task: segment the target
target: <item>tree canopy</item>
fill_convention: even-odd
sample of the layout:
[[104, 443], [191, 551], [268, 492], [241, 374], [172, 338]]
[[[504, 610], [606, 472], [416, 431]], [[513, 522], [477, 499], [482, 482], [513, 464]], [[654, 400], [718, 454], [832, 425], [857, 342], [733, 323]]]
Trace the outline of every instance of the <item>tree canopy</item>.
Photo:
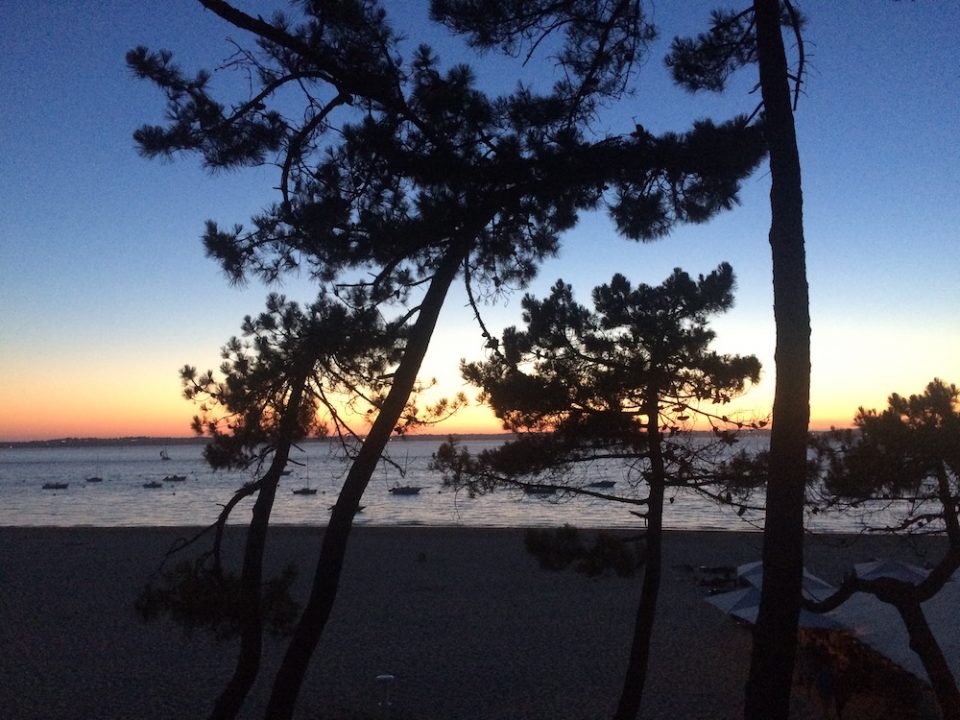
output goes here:
[[[649, 420], [659, 428], [677, 430], [706, 404], [723, 404], [742, 392], [747, 382], [758, 382], [760, 367], [755, 357], [721, 355], [708, 348], [716, 335], [708, 326], [709, 317], [729, 310], [733, 302], [734, 273], [727, 263], [712, 272], [695, 280], [678, 268], [660, 286], [634, 285], [621, 274], [592, 291], [593, 311], [575, 302], [571, 285], [558, 281], [543, 301], [528, 295], [522, 301], [524, 329], [508, 328], [487, 361], [463, 364], [463, 378], [482, 389], [481, 399], [492, 407], [506, 429], [515, 432], [523, 449], [514, 451], [510, 444], [485, 456], [488, 461], [516, 473], [536, 471], [542, 461], [553, 467], [607, 451], [644, 453]], [[645, 417], [655, 401], [656, 417]]]
[[[294, 443], [312, 435], [356, 435], [356, 431], [341, 417], [342, 406], [365, 402], [375, 407], [386, 383], [385, 374], [396, 361], [401, 349], [402, 333], [397, 323], [386, 323], [370, 308], [349, 309], [322, 296], [305, 308], [275, 293], [267, 297], [267, 310], [256, 317], [247, 316], [242, 323], [244, 339], [233, 337], [223, 348], [219, 377], [211, 370], [199, 375], [195, 367], [185, 366], [181, 372], [186, 399], [198, 401], [201, 413], [192, 421], [195, 432], [211, 437], [204, 456], [213, 468], [242, 467], [267, 459], [284, 439]], [[295, 386], [299, 397], [294, 408], [289, 400]]]
[[234, 24], [258, 35], [258, 49], [241, 52], [232, 62], [260, 81], [250, 97], [228, 104], [213, 99], [208, 88], [209, 73], [186, 74], [167, 51], [132, 50], [126, 59], [137, 75], [156, 83], [166, 94], [168, 124], [144, 126], [134, 135], [144, 156], [155, 157], [188, 151], [198, 153], [210, 169], [274, 163], [278, 168], [281, 200], [253, 217], [249, 227], [222, 228], [210, 222], [203, 237], [207, 248], [234, 281], [252, 274], [271, 281], [296, 268], [305, 268], [326, 285], [344, 284], [344, 274], [361, 269], [370, 279], [349, 286], [365, 300], [403, 299], [407, 291], [429, 277], [445, 247], [459, 237], [469, 243], [471, 275], [475, 281], [523, 283], [531, 277], [539, 260], [556, 251], [560, 233], [574, 225], [577, 212], [607, 201], [628, 236], [647, 239], [662, 236], [675, 221], [702, 221], [735, 202], [740, 179], [753, 170], [764, 152], [759, 130], [738, 117], [717, 126], [705, 120], [686, 133], [588, 139], [583, 135], [581, 101], [596, 95], [583, 89], [574, 103], [560, 87], [545, 96], [524, 88], [507, 97], [491, 98], [479, 90], [470, 67], [457, 64], [444, 72], [431, 48], [420, 46], [408, 63], [403, 62], [383, 10], [374, 2], [309, 3], [302, 23], [281, 16], [271, 23], [239, 13], [224, 3], [207, 0], [204, 4]]
[[[955, 514], [960, 494], [960, 393], [956, 386], [934, 378], [922, 393], [905, 396], [893, 393], [882, 411], [860, 408], [854, 419], [855, 430], [835, 431], [830, 434], [824, 449], [830, 454], [825, 480], [826, 491], [837, 497], [853, 501], [881, 497], [907, 502], [903, 528], [923, 528], [933, 518], [921, 510], [913, 512], [913, 503], [924, 504], [933, 501], [939, 506], [938, 513]], [[939, 531], [947, 528], [942, 522], [937, 524]]]
[[[582, 43], [573, 73], [544, 94], [524, 87], [505, 97], [488, 97], [466, 65], [443, 66], [430, 48], [422, 45], [406, 60], [384, 9], [374, 0], [340, 0], [297, 4], [293, 13], [266, 20], [242, 12], [223, 0], [200, 0], [203, 5], [233, 27], [252, 34], [256, 44], [241, 48], [225, 65], [249, 77], [249, 94], [226, 102], [213, 97], [209, 72], [186, 73], [166, 50], [132, 49], [126, 60], [136, 75], [159, 86], [167, 100], [166, 124], [143, 126], [134, 137], [147, 158], [196, 153], [210, 170], [275, 165], [279, 197], [244, 224], [226, 228], [209, 221], [203, 237], [206, 249], [235, 283], [255, 277], [272, 283], [297, 270], [315, 279], [329, 304], [382, 315], [401, 338], [399, 353], [387, 356], [387, 385], [330, 517], [311, 591], [273, 687], [267, 715], [290, 718], [307, 665], [332, 608], [354, 512], [382, 452], [405, 411], [443, 302], [455, 279], [496, 289], [524, 286], [582, 212], [607, 205], [623, 235], [644, 240], [662, 237], [676, 222], [702, 222], [736, 203], [740, 181], [754, 170], [766, 151], [761, 128], [741, 116], [719, 123], [701, 121], [685, 132], [654, 136], [641, 129], [627, 137], [593, 137], [586, 124], [597, 104], [624, 82], [651, 32], [641, 14], [584, 7], [591, 14], [571, 37]], [[623, 40], [610, 63], [608, 38], [619, 32]]]
[[[724, 263], [718, 269], [695, 280], [678, 268], [660, 286], [636, 285], [618, 272], [609, 283], [593, 289], [594, 312], [574, 302], [572, 286], [559, 280], [544, 301], [528, 295], [521, 301], [526, 330], [507, 329], [499, 352], [488, 363], [471, 363], [464, 365], [464, 378], [482, 387], [507, 430], [562, 429], [565, 422], [580, 422], [586, 417], [616, 412], [621, 418], [635, 420], [651, 387], [676, 411], [692, 410], [691, 403], [702, 401], [724, 403], [743, 388], [746, 379], [758, 380], [759, 365], [755, 358], [723, 356], [707, 349], [716, 334], [707, 328], [707, 317], [730, 309], [733, 301], [733, 270]], [[521, 363], [529, 364], [529, 374], [520, 372]]]

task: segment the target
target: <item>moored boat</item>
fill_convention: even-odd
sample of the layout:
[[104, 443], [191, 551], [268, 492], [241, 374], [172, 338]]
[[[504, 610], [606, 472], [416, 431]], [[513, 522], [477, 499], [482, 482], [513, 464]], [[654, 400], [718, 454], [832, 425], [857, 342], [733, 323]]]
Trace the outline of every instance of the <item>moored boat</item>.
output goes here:
[[54, 482], [43, 483], [42, 489], [49, 490], [60, 490], [67, 489], [70, 483]]
[[389, 493], [396, 495], [416, 495], [423, 489], [419, 486], [407, 485], [397, 485], [389, 489]]
[[599, 480], [590, 483], [586, 486], [589, 488], [610, 488], [614, 486], [616, 481], [610, 480]]
[[553, 487], [538, 485], [529, 485], [523, 486], [523, 490], [526, 494], [531, 495], [542, 496], [551, 495], [555, 493], [557, 489]]
[[148, 489], [156, 489], [162, 487], [162, 483], [158, 481], [154, 480], [143, 484], [142, 487]]

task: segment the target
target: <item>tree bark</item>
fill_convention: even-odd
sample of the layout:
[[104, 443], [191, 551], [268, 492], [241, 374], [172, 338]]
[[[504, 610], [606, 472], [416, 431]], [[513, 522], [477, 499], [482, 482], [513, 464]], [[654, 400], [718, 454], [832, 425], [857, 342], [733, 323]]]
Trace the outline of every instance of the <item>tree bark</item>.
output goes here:
[[648, 507], [644, 574], [640, 600], [638, 607], [630, 656], [623, 687], [614, 720], [633, 720], [637, 717], [642, 700], [649, 660], [649, 654], [662, 572], [662, 526], [664, 493], [666, 480], [659, 427], [659, 403], [655, 400], [647, 404], [647, 424], [651, 469], [650, 491], [648, 501]]
[[909, 602], [896, 605], [909, 633], [911, 649], [919, 656], [929, 678], [940, 707], [944, 720], [960, 720], [960, 692], [943, 653], [926, 620], [919, 602]]
[[281, 421], [280, 438], [273, 460], [263, 480], [254, 505], [247, 533], [241, 577], [240, 619], [241, 629], [241, 642], [234, 674], [216, 701], [209, 720], [233, 720], [238, 714], [259, 671], [262, 651], [262, 635], [263, 631], [261, 593], [264, 554], [269, 521], [280, 477], [289, 456], [292, 428], [299, 413], [306, 376], [303, 372], [295, 380]]
[[271, 720], [288, 720], [292, 717], [299, 691], [311, 657], [327, 622], [337, 593], [341, 570], [354, 515], [361, 498], [410, 396], [446, 295], [467, 252], [463, 241], [448, 249], [429, 285], [390, 390], [384, 403], [349, 471], [324, 533], [311, 592], [274, 682], [265, 717]]
[[779, 22], [780, 0], [754, 0], [759, 71], [771, 167], [771, 226], [769, 236], [772, 256], [776, 345], [775, 353], [776, 377], [770, 449], [770, 479], [767, 492], [763, 553], [764, 569], [761, 600], [754, 638], [745, 705], [746, 720], [787, 720], [797, 640], [803, 558], [803, 509], [809, 415], [810, 365], [810, 325], [802, 214], [801, 173], [790, 95], [785, 52]]

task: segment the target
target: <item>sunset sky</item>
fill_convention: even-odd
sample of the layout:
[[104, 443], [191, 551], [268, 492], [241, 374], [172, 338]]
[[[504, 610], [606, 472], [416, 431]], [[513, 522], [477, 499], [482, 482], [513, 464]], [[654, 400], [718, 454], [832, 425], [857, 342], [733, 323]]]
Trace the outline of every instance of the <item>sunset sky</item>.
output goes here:
[[[180, 366], [217, 367], [219, 347], [239, 329], [243, 315], [258, 312], [269, 289], [256, 283], [231, 288], [214, 262], [205, 258], [199, 237], [206, 219], [239, 224], [276, 198], [276, 173], [270, 168], [209, 176], [192, 156], [165, 163], [139, 158], [130, 135], [142, 123], [163, 121], [164, 99], [152, 85], [132, 78], [123, 56], [134, 45], [171, 49], [185, 69], [214, 68], [234, 51], [227, 38], [248, 44], [250, 39], [188, 0], [159, 3], [118, 0], [73, 4], [14, 0], [4, 4], [4, 35], [0, 45], [0, 417], [0, 441], [76, 436], [187, 435], [194, 408], [180, 396]], [[880, 407], [890, 392], [918, 393], [934, 376], [960, 383], [960, 199], [960, 2], [803, 2], [810, 66], [796, 117], [802, 163], [813, 335], [812, 426], [848, 425], [858, 405]], [[735, 309], [715, 323], [721, 351], [758, 354], [764, 366], [763, 380], [737, 407], [762, 417], [770, 412], [774, 378], [767, 169], [765, 165], [744, 186], [741, 206], [705, 225], [681, 228], [669, 238], [645, 246], [620, 239], [603, 213], [587, 217], [566, 237], [559, 257], [545, 264], [531, 290], [540, 296], [561, 276], [585, 302], [592, 287], [620, 271], [634, 281], [657, 285], [678, 265], [695, 276], [729, 260], [739, 278]], [[636, 83], [636, 95], [604, 111], [596, 125], [598, 133], [628, 132], [638, 122], [651, 131], [683, 130], [699, 117], [722, 119], [754, 108], [753, 74], [743, 74], [724, 96], [689, 95], [671, 85], [661, 60], [672, 36], [703, 30], [714, 2], [649, 3], [662, 33]], [[526, 83], [553, 79], [550, 61], [527, 65], [489, 55], [478, 62], [458, 42], [426, 24], [426, 2], [387, 3], [413, 45], [432, 43], [444, 63], [470, 61], [488, 92], [510, 92], [521, 75]], [[460, 358], [479, 359], [484, 344], [460, 288], [449, 298], [422, 376], [437, 378], [444, 394], [464, 389], [457, 368]], [[487, 410], [472, 407], [436, 432], [497, 431], [499, 426]], [[519, 322], [520, 293], [483, 310], [491, 330]], [[309, 301], [314, 292], [306, 278], [290, 278], [280, 290], [296, 300]], [[255, 2], [237, 2], [246, 11], [267, 13]], [[212, 86], [242, 82], [216, 75]]]

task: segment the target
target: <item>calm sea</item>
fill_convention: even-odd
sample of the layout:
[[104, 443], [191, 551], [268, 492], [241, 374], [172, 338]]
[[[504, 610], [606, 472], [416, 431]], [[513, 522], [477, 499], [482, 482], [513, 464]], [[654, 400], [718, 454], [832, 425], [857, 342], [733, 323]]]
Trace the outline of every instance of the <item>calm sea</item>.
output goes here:
[[[249, 472], [211, 471], [202, 458], [202, 444], [162, 445], [119, 445], [89, 447], [0, 448], [0, 526], [196, 526], [210, 523], [235, 489], [255, 477]], [[510, 489], [473, 499], [443, 486], [440, 476], [428, 468], [439, 439], [416, 438], [391, 441], [390, 455], [396, 466], [382, 462], [363, 498], [364, 511], [356, 517], [359, 525], [389, 526], [406, 525], [491, 527], [557, 526], [568, 522], [580, 527], [637, 528], [643, 522], [629, 512], [629, 506], [583, 497], [535, 497]], [[283, 479], [271, 519], [276, 524], [324, 526], [348, 466], [329, 441], [311, 441], [292, 456], [291, 473]], [[753, 530], [761, 528], [763, 518], [752, 512], [738, 516], [735, 508], [720, 506], [691, 492], [672, 492], [665, 519], [666, 527], [681, 529]], [[587, 480], [616, 480], [613, 491], [628, 492], [627, 466], [615, 463], [585, 470]], [[810, 518], [811, 528], [832, 533], [859, 530], [856, 517], [820, 515]], [[499, 445], [502, 440], [496, 437], [463, 441], [472, 452]], [[248, 498], [233, 511], [232, 523], [247, 523], [253, 501]], [[418, 495], [396, 496], [388, 491], [397, 483], [422, 486]], [[292, 490], [304, 487], [316, 488], [315, 495], [295, 495]], [[163, 482], [164, 476], [186, 476], [184, 482]], [[68, 483], [65, 489], [43, 489], [47, 483]], [[154, 480], [161, 484], [157, 489], [143, 487]], [[103, 482], [87, 482], [88, 477], [101, 477]], [[170, 459], [161, 459], [161, 449]]]

